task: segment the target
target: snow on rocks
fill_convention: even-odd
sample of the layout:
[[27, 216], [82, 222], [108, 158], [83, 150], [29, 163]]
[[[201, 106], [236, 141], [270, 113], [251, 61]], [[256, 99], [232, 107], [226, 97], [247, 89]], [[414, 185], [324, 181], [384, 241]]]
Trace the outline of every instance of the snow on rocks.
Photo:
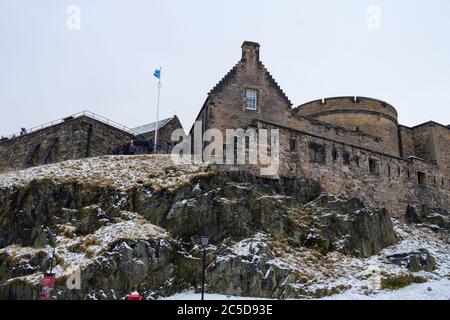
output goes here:
[[190, 183], [191, 179], [197, 176], [207, 176], [209, 173], [207, 165], [196, 165], [187, 162], [175, 165], [172, 162], [170, 155], [141, 155], [137, 156], [106, 156], [75, 160], [71, 160], [54, 164], [45, 165], [17, 171], [0, 174], [0, 188], [6, 189], [23, 186], [34, 180], [42, 180], [46, 179], [54, 181], [56, 183], [65, 183], [79, 181], [87, 184], [91, 184], [101, 186], [110, 186], [118, 189], [127, 190], [135, 186], [144, 185], [152, 186], [156, 189], [169, 189], [174, 188], [180, 185]]
[[[56, 237], [55, 244], [55, 271], [58, 277], [66, 277], [71, 275], [77, 270], [86, 266], [105, 251], [109, 249], [110, 245], [122, 239], [131, 240], [137, 240], [160, 239], [161, 244], [171, 236], [164, 229], [149, 223], [141, 216], [135, 213], [129, 212], [124, 212], [122, 216], [126, 216], [129, 220], [107, 225], [100, 228], [93, 233], [85, 236], [80, 236], [72, 238], [60, 235]], [[45, 251], [48, 257], [52, 256], [53, 249], [50, 245], [41, 249], [37, 249], [29, 247], [21, 247], [17, 245], [13, 245], [0, 250], [0, 255], [7, 255], [9, 260], [18, 261], [29, 261], [31, 257]], [[39, 272], [40, 276], [43, 273]]]
[[[411, 227], [395, 221], [396, 227], [401, 233], [403, 240], [383, 250], [379, 254], [366, 258], [359, 258], [350, 256], [334, 251], [324, 255], [310, 248], [291, 246], [283, 241], [278, 241], [263, 233], [257, 233], [253, 237], [229, 244], [225, 247], [219, 248], [219, 254], [211, 266], [211, 273], [218, 269], [225, 273], [228, 268], [220, 265], [231, 265], [237, 273], [250, 269], [254, 269], [264, 281], [279, 281], [278, 285], [286, 292], [291, 292], [287, 297], [297, 296], [306, 298], [315, 297], [343, 298], [370, 299], [385, 299], [391, 297], [395, 299], [407, 299], [416, 293], [417, 297], [447, 299], [446, 294], [442, 292], [433, 294], [425, 292], [428, 282], [432, 289], [441, 290], [449, 287], [450, 267], [450, 247], [445, 238], [441, 238], [429, 230]], [[397, 253], [416, 251], [425, 247], [436, 258], [437, 268], [432, 271], [411, 272], [407, 268], [396, 265], [390, 262], [387, 256]], [[243, 268], [238, 266], [237, 261], [252, 266]], [[240, 285], [245, 287], [245, 284], [237, 284], [236, 288]], [[283, 276], [273, 277], [278, 274]], [[229, 279], [234, 275], [230, 274]]]

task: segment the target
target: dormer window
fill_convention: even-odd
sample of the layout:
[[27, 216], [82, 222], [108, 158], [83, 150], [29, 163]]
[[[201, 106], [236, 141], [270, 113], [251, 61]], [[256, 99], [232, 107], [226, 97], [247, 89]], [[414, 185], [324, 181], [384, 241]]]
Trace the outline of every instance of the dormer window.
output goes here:
[[245, 92], [245, 106], [246, 110], [253, 110], [253, 111], [257, 109], [257, 90], [250, 89], [246, 89]]

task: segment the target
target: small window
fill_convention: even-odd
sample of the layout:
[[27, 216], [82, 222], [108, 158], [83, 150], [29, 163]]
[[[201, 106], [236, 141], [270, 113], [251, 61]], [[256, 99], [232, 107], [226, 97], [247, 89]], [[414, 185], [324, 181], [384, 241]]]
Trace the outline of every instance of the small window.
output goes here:
[[338, 158], [338, 151], [334, 148], [333, 147], [332, 154], [332, 158], [334, 162], [336, 162]]
[[346, 151], [344, 151], [343, 154], [343, 162], [345, 165], [349, 165], [350, 163], [350, 153]]
[[295, 139], [291, 139], [290, 142], [290, 151], [296, 151], [297, 149], [297, 141]]
[[388, 177], [391, 177], [391, 168], [388, 164], [387, 169], [388, 173], [387, 171]]
[[418, 184], [422, 186], [425, 186], [426, 184], [426, 174], [424, 172], [420, 172], [420, 170], [417, 174], [418, 178]]
[[402, 176], [401, 175], [401, 168], [399, 167], [398, 166], [397, 171], [398, 177]]
[[257, 108], [257, 90], [250, 89], [246, 89], [245, 94], [245, 106], [247, 110], [256, 110]]
[[309, 147], [310, 161], [313, 162], [323, 164], [327, 163], [326, 162], [326, 150], [325, 145], [323, 145], [315, 143], [310, 143]]
[[354, 156], [354, 159], [357, 166], [361, 165], [360, 164], [360, 158], [358, 156]]
[[375, 175], [378, 176], [380, 172], [379, 169], [379, 165], [377, 160], [373, 159], [369, 159], [369, 171], [371, 175]]

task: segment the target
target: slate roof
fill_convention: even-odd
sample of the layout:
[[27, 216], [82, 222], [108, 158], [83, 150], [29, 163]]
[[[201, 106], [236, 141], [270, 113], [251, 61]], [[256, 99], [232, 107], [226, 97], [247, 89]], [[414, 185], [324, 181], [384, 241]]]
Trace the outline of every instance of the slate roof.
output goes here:
[[[148, 124], [137, 127], [132, 129], [137, 134], [143, 134], [151, 132], [156, 130], [156, 126], [157, 122], [153, 122]], [[158, 121], [158, 129], [160, 129], [170, 122], [174, 117], [171, 117], [166, 119]]]

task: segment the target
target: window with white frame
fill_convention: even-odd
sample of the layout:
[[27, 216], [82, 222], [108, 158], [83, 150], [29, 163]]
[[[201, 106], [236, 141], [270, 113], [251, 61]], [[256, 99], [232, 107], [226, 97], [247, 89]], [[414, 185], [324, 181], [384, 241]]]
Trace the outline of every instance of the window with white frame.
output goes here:
[[246, 89], [245, 94], [245, 108], [248, 110], [256, 110], [257, 108], [257, 90], [250, 89]]

